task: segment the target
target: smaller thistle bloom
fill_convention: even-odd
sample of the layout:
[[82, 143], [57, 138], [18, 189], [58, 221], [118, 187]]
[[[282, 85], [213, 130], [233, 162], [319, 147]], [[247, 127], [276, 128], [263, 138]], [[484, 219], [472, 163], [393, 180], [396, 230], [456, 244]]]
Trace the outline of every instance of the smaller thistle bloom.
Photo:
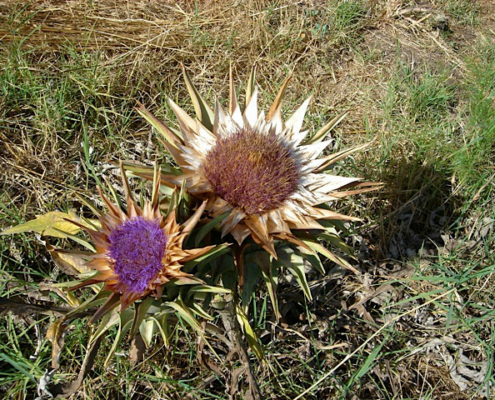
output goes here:
[[[108, 213], [99, 215], [101, 229], [93, 230], [75, 221], [71, 221], [89, 233], [95, 245], [96, 254], [89, 254], [87, 258], [87, 266], [91, 269], [99, 271], [97, 275], [77, 286], [74, 289], [101, 282], [105, 283], [104, 289], [110, 290], [112, 294], [106, 302], [111, 305], [117, 298], [123, 310], [136, 300], [152, 295], [159, 299], [163, 291], [163, 285], [172, 280], [201, 283], [191, 275], [181, 270], [183, 264], [207, 252], [213, 246], [197, 249], [183, 249], [184, 241], [194, 227], [205, 207], [205, 202], [183, 226], [176, 223], [174, 210], [165, 219], [160, 212], [158, 203], [159, 181], [157, 171], [155, 175], [152, 200], [145, 203], [142, 209], [138, 206], [133, 198], [122, 163], [120, 163], [127, 204], [127, 213], [116, 205], [112, 204], [98, 187], [100, 196], [108, 209]], [[100, 310], [105, 310], [105, 304]]]

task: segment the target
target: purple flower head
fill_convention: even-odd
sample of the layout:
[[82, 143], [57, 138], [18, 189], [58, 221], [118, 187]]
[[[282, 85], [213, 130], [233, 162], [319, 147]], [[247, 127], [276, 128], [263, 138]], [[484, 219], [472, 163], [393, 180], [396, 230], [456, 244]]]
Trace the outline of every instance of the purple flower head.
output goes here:
[[278, 136], [266, 134], [247, 129], [242, 129], [229, 136], [218, 139], [216, 144], [207, 154], [204, 166], [206, 176], [213, 187], [215, 194], [222, 198], [232, 206], [240, 208], [248, 215], [265, 212], [279, 207], [291, 194], [297, 190], [300, 174], [294, 156]]
[[165, 248], [167, 240], [167, 236], [160, 227], [158, 221], [150, 221], [140, 217], [136, 217], [123, 223], [110, 233], [109, 240], [110, 245], [108, 251], [115, 264], [115, 272], [118, 276], [120, 282], [124, 284], [130, 291], [137, 293], [142, 293], [146, 288], [148, 284], [157, 274], [162, 268], [162, 259], [165, 253]]

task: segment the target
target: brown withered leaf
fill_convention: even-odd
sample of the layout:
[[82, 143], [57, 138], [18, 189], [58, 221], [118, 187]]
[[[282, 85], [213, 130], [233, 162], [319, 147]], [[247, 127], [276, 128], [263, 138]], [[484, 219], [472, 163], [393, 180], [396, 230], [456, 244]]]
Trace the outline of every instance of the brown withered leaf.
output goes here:
[[63, 272], [67, 274], [67, 275], [76, 276], [82, 273], [88, 272], [90, 269], [87, 267], [86, 262], [87, 258], [93, 253], [86, 252], [66, 250], [60, 249], [53, 246], [47, 242], [46, 247], [50, 254], [55, 264], [61, 268]]
[[96, 339], [88, 350], [86, 354], [82, 365], [76, 380], [67, 383], [54, 385], [53, 387], [49, 389], [52, 394], [57, 398], [70, 396], [78, 391], [82, 383], [87, 376], [91, 370], [96, 356], [102, 340], [104, 336], [103, 334]]
[[132, 362], [135, 363], [141, 362], [144, 358], [144, 354], [146, 347], [145, 343], [140, 334], [139, 334], [132, 340], [130, 348], [129, 357]]
[[65, 341], [64, 339], [64, 335], [67, 325], [63, 317], [58, 319], [53, 323], [49, 327], [47, 331], [46, 337], [52, 344], [52, 351], [51, 356], [52, 358], [51, 365], [53, 369], [58, 369], [60, 366], [60, 358]]
[[71, 308], [61, 307], [55, 306], [51, 304], [45, 305], [40, 305], [30, 304], [19, 300], [7, 299], [2, 298], [0, 301], [0, 316], [3, 316], [10, 312], [20, 317], [31, 316], [34, 314], [55, 315], [64, 315], [72, 310]]

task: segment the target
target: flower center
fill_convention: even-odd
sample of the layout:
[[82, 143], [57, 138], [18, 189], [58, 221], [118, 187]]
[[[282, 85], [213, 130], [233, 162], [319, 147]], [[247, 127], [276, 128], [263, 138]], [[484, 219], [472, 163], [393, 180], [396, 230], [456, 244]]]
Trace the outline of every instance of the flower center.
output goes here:
[[208, 152], [204, 166], [206, 176], [213, 187], [215, 193], [234, 207], [240, 208], [248, 215], [266, 212], [279, 207], [297, 188], [300, 174], [295, 160], [289, 149], [283, 144], [277, 135], [268, 135], [248, 129], [242, 129], [227, 137], [218, 139], [214, 147]]
[[109, 237], [109, 253], [115, 264], [115, 272], [118, 276], [120, 281], [131, 291], [137, 293], [142, 293], [146, 288], [148, 284], [162, 268], [162, 259], [165, 253], [165, 246], [167, 241], [167, 237], [159, 225], [158, 221], [150, 221], [140, 217], [136, 217], [123, 223], [112, 232]]

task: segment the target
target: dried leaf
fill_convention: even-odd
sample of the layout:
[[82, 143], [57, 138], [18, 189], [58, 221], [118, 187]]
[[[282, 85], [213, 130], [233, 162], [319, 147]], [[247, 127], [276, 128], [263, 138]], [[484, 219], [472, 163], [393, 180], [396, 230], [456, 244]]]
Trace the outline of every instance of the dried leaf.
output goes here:
[[65, 238], [67, 237], [66, 233], [73, 235], [79, 232], [81, 228], [71, 223], [66, 219], [74, 220], [84, 225], [88, 225], [78, 217], [72, 210], [67, 213], [57, 211], [53, 211], [46, 214], [37, 216], [36, 219], [27, 222], [7, 229], [0, 233], [2, 235], [15, 234], [29, 232], [37, 232], [44, 236], [49, 236], [61, 238]]
[[64, 333], [67, 325], [64, 318], [59, 318], [53, 323], [49, 327], [47, 331], [46, 337], [52, 344], [52, 354], [51, 352], [52, 363], [51, 364], [52, 368], [57, 369], [60, 367], [60, 363], [59, 363], [62, 350], [64, 346]]
[[55, 396], [61, 396], [66, 397], [78, 391], [82, 384], [82, 383], [91, 370], [100, 345], [103, 338], [101, 335], [91, 346], [87, 352], [82, 365], [77, 379], [72, 382], [67, 383], [63, 384], [58, 384], [49, 390]]
[[50, 254], [55, 264], [61, 268], [67, 275], [75, 276], [81, 273], [85, 273], [90, 271], [90, 268], [87, 267], [86, 262], [87, 258], [91, 256], [91, 253], [82, 252], [65, 250], [54, 247], [48, 243], [47, 243], [46, 247]]
[[129, 353], [129, 357], [132, 362], [135, 363], [142, 361], [144, 358], [144, 354], [146, 347], [141, 335], [138, 335], [132, 340]]

